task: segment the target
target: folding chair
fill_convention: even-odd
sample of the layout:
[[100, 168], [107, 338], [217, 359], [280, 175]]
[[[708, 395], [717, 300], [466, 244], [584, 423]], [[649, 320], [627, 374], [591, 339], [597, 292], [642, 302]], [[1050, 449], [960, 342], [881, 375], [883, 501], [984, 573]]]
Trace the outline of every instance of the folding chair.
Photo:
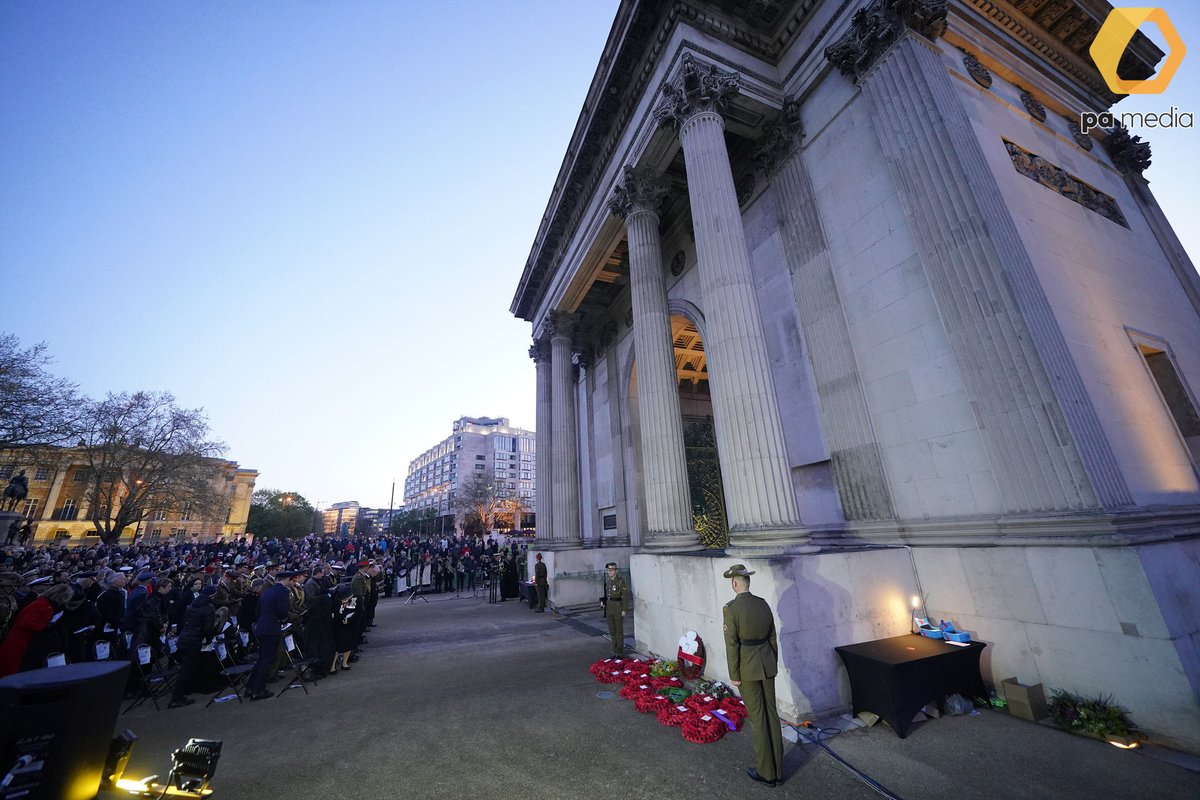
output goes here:
[[255, 667], [255, 663], [244, 663], [240, 664], [235, 661], [222, 638], [218, 636], [211, 645], [212, 651], [217, 659], [220, 667], [218, 674], [226, 680], [228, 685], [219, 689], [207, 703], [206, 708], [223, 696], [227, 698], [229, 690], [233, 690], [233, 696], [237, 698], [240, 705], [243, 701], [242, 696], [247, 688], [248, 677]]
[[305, 657], [296, 641], [293, 633], [285, 629], [283, 640], [284, 647], [289, 667], [294, 674], [287, 684], [276, 697], [281, 697], [289, 689], [298, 686], [308, 695], [306, 683], [317, 684], [317, 679], [313, 673], [312, 668], [317, 661], [317, 657]]
[[140, 695], [122, 712], [127, 713], [147, 700], [152, 702], [156, 710], [161, 710], [157, 698], [168, 695], [173, 689], [178, 670], [174, 667], [163, 667], [162, 656], [155, 658], [150, 646], [144, 644], [139, 646], [133, 663], [136, 677], [141, 689]]

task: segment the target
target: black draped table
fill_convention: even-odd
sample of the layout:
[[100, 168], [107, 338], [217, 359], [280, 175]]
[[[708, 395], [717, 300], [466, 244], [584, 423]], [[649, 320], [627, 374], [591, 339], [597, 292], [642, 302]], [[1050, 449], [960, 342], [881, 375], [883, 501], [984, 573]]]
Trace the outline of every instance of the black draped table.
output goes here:
[[835, 648], [847, 670], [851, 686], [853, 713], [873, 712], [888, 723], [901, 739], [906, 737], [917, 712], [931, 701], [941, 702], [947, 695], [958, 693], [970, 699], [987, 696], [979, 668], [980, 655], [986, 644], [975, 641], [961, 647], [914, 634], [889, 638]]

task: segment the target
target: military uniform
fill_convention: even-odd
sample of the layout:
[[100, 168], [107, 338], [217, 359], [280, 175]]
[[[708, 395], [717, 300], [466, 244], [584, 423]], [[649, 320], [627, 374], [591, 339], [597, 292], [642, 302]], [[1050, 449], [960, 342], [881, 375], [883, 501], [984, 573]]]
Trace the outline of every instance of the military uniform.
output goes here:
[[629, 602], [629, 588], [625, 579], [618, 575], [612, 576], [605, 574], [605, 616], [607, 620], [612, 644], [612, 652], [614, 656], [624, 656], [624, 615], [628, 608]]
[[[782, 779], [783, 745], [776, 701], [774, 679], [777, 674], [778, 645], [773, 613], [768, 603], [747, 590], [739, 593], [723, 607], [724, 634], [730, 680], [741, 682], [739, 687], [752, 728], [752, 740], [758, 778], [772, 785]], [[750, 574], [743, 565], [736, 565], [724, 574], [728, 579], [740, 574], [748, 578]]]
[[544, 613], [548, 588], [548, 570], [540, 555], [539, 555], [535, 564], [534, 573], [534, 581], [537, 599], [536, 602], [536, 611]]

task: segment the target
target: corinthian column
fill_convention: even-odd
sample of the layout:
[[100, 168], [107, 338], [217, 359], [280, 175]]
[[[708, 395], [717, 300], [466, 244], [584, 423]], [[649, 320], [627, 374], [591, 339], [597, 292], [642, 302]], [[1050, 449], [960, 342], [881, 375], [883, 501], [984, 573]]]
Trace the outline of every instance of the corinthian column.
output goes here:
[[819, 397], [822, 428], [828, 441], [833, 476], [845, 516], [849, 519], [891, 519], [894, 513], [880, 449], [872, 429], [859, 370], [849, 346], [850, 335], [829, 252], [826, 235], [818, 215], [814, 190], [804, 162], [797, 152], [804, 135], [796, 102], [787, 102], [777, 120], [768, 124], [754, 156], [776, 193], [785, 255]]
[[661, 121], [671, 121], [678, 133], [684, 153], [705, 312], [705, 349], [709, 365], [717, 443], [728, 513], [731, 547], [777, 548], [807, 544], [808, 535], [801, 530], [785, 445], [733, 178], [724, 137], [724, 122], [719, 112], [728, 97], [737, 91], [738, 77], [711, 66], [705, 68], [686, 55], [675, 79], [663, 86], [664, 96], [654, 115]]
[[536, 364], [536, 432], [535, 493], [535, 513], [537, 517], [537, 540], [540, 546], [547, 544], [552, 538], [551, 512], [553, 499], [551, 480], [551, 462], [553, 450], [552, 425], [552, 383], [550, 351], [550, 342], [546, 336], [541, 336], [529, 349], [529, 354]]
[[[832, 64], [860, 86], [877, 119], [889, 121], [875, 128], [913, 232], [913, 239], [975, 413], [1006, 512], [1034, 512], [1123, 507], [1132, 503], [1129, 490], [988, 160], [934, 42], [946, 30], [946, 0], [877, 0], [855, 15], [849, 32], [825, 52]], [[989, 146], [1004, 147], [998, 136]]]
[[546, 326], [550, 339], [550, 374], [552, 461], [552, 481], [550, 513], [552, 546], [565, 548], [581, 546], [578, 440], [572, 355], [572, 338], [576, 321], [575, 315], [568, 312], [555, 311], [550, 313]]
[[627, 230], [634, 323], [633, 332], [637, 362], [638, 392], [648, 533], [646, 549], [665, 552], [676, 552], [699, 549], [700, 541], [693, 528], [677, 383], [677, 374], [663, 272], [657, 208], [666, 192], [665, 184], [651, 171], [638, 172], [627, 165], [609, 205], [613, 213], [625, 220]]

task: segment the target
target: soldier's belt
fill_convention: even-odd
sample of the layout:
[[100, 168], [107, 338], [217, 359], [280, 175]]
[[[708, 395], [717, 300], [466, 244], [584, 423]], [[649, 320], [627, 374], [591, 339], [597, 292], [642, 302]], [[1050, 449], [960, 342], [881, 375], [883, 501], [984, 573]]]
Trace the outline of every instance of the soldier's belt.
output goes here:
[[757, 646], [767, 644], [770, 639], [739, 639], [738, 644], [741, 646]]
[[623, 599], [623, 596], [610, 596], [607, 598], [608, 600], [619, 601]]

